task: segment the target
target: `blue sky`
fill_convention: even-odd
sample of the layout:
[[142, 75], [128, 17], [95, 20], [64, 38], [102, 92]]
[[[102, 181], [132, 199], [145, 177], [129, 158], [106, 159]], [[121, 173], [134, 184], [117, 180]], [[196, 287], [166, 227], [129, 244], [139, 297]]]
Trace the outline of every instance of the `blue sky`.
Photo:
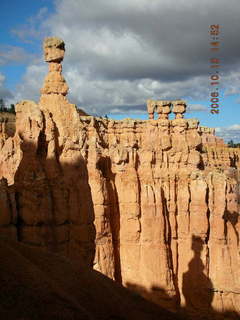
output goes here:
[[[11, 46], [17, 47], [26, 50], [29, 54], [36, 55], [41, 51], [41, 40], [34, 37], [30, 37], [27, 41], [23, 39], [16, 35], [16, 31], [25, 27], [28, 27], [29, 23], [31, 24], [31, 19], [36, 17], [38, 14], [44, 7], [46, 11], [45, 15], [49, 14], [54, 11], [54, 6], [53, 1], [49, 0], [34, 0], [36, 1], [26, 0], [22, 1], [18, 0], [9, 1], [5, 0], [1, 0], [0, 7], [0, 31], [1, 29], [0, 38], [0, 44], [2, 48], [1, 51], [4, 51], [4, 47]], [[6, 77], [5, 83], [7, 88], [13, 91], [16, 89], [16, 86], [20, 80], [26, 69], [26, 67], [29, 61], [22, 60], [24, 61], [12, 61], [2, 65], [0, 63], [0, 72], [4, 74]]]
[[[91, 114], [108, 115], [116, 119], [128, 117], [146, 119], [147, 115], [145, 111], [146, 99], [185, 99], [190, 107], [186, 115], [187, 118], [198, 118], [202, 125], [219, 128], [217, 133], [228, 141], [231, 137], [236, 141], [240, 141], [240, 69], [238, 36], [240, 28], [239, 16], [240, 12], [240, 2], [233, 0], [227, 9], [224, 0], [212, 0], [211, 4], [206, 0], [201, 1], [190, 0], [187, 5], [183, 0], [177, 4], [172, 0], [157, 0], [153, 2], [148, 0], [120, 0], [114, 5], [106, 0], [66, 0], [10, 1], [2, 0], [0, 4], [0, 95], [8, 103], [14, 103], [22, 99], [30, 99], [37, 100], [46, 69], [42, 56], [42, 42], [44, 37], [55, 35], [63, 38], [66, 44], [66, 52], [63, 68], [64, 75], [70, 87], [69, 100]], [[214, 72], [210, 67], [210, 59], [216, 54], [220, 59], [219, 78], [219, 114], [210, 114], [210, 94], [212, 90], [209, 77]], [[210, 48], [211, 37], [209, 31], [209, 24], [220, 24], [219, 43], [219, 51], [213, 54]]]

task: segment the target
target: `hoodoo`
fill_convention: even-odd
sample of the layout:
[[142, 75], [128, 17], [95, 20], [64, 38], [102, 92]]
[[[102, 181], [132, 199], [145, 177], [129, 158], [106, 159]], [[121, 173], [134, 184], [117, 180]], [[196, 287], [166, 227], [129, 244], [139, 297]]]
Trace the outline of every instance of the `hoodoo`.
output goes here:
[[[84, 263], [122, 284], [138, 292], [148, 299], [175, 312], [182, 308], [194, 319], [214, 319], [217, 312], [226, 313], [231, 311], [234, 316], [240, 315], [240, 299], [239, 210], [240, 196], [239, 192], [240, 150], [227, 147], [221, 139], [215, 136], [214, 130], [199, 126], [198, 120], [182, 118], [187, 106], [183, 100], [169, 101], [148, 101], [147, 106], [150, 120], [123, 120], [119, 121], [88, 116], [67, 101], [68, 86], [62, 75], [62, 62], [65, 49], [64, 41], [57, 38], [47, 38], [44, 42], [45, 59], [49, 66], [49, 72], [45, 79], [39, 103], [24, 100], [16, 106], [16, 131], [14, 137], [9, 137], [1, 126], [0, 174], [2, 178], [0, 185], [1, 199], [0, 232], [25, 244], [44, 247], [73, 259], [77, 263]], [[171, 111], [176, 115], [172, 121], [167, 117]], [[159, 118], [154, 120], [155, 109]]]

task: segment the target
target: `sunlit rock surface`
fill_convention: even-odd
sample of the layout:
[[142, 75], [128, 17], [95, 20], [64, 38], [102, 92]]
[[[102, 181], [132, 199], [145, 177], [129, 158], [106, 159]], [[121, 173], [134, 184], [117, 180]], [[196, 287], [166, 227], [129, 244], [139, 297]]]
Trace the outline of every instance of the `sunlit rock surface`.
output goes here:
[[[68, 87], [63, 77], [61, 64], [65, 49], [62, 39], [49, 38], [44, 43], [45, 57], [49, 65], [49, 72], [41, 90], [42, 94], [38, 104], [32, 101], [23, 101], [16, 105], [16, 131], [14, 137], [9, 137], [1, 130], [0, 174], [2, 178], [0, 186], [1, 202], [0, 230], [9, 237], [30, 245], [43, 247], [69, 257], [79, 265], [83, 262], [120, 283], [138, 292], [155, 303], [174, 311], [184, 307], [193, 319], [202, 318], [217, 319], [216, 313], [232, 312], [228, 319], [240, 314], [239, 193], [240, 150], [228, 148], [223, 141], [214, 135], [213, 129], [201, 127], [196, 119], [184, 119], [180, 116], [173, 120], [161, 115], [158, 120], [126, 120], [118, 121], [88, 116], [69, 103], [66, 97]], [[149, 111], [152, 115], [153, 106], [149, 101]]]

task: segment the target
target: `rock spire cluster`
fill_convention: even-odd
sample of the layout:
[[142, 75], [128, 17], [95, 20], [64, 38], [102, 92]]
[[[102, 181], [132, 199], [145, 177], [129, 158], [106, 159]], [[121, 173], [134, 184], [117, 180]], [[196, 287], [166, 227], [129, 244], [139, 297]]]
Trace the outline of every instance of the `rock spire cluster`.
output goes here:
[[[240, 275], [239, 234], [240, 230], [239, 211], [240, 196], [239, 192], [240, 150], [228, 148], [223, 141], [214, 135], [213, 129], [200, 127], [197, 119], [182, 119], [187, 104], [182, 101], [148, 102], [148, 111], [152, 119], [156, 105], [160, 120], [124, 120], [118, 121], [89, 116], [78, 111], [75, 105], [68, 103], [66, 96], [68, 88], [62, 75], [61, 63], [65, 50], [63, 41], [56, 38], [49, 38], [44, 41], [45, 59], [49, 64], [49, 72], [44, 83], [39, 104], [32, 101], [22, 101], [16, 107], [16, 131], [14, 137], [5, 137], [2, 125], [0, 161], [0, 206], [2, 211], [0, 218], [0, 231], [8, 237], [33, 246], [42, 247], [66, 256], [80, 264], [84, 263], [122, 284], [138, 292], [148, 299], [168, 309], [177, 311], [183, 306], [193, 319], [214, 319], [214, 311], [240, 313]], [[168, 120], [172, 105], [177, 119]]]
[[182, 119], [184, 114], [186, 111], [186, 102], [182, 100], [167, 101], [163, 100], [157, 100], [157, 101], [148, 99], [150, 100], [147, 100], [147, 109], [149, 117], [149, 119], [154, 119], [154, 114], [156, 111], [158, 115], [158, 119], [168, 119], [169, 114], [172, 112], [175, 114], [175, 119]]

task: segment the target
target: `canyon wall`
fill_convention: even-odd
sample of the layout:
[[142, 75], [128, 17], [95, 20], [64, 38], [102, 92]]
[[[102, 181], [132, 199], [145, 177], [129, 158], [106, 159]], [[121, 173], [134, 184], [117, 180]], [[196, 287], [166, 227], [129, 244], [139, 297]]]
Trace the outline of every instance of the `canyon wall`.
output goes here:
[[122, 284], [138, 292], [152, 301], [174, 311], [183, 306], [192, 318], [208, 317], [212, 320], [214, 311], [240, 313], [240, 292], [239, 211], [240, 195], [239, 190], [240, 150], [228, 148], [211, 130], [203, 129], [196, 119], [123, 120], [119, 121], [87, 116], [77, 110], [76, 106], [68, 102], [66, 96], [68, 88], [62, 74], [61, 62], [64, 54], [64, 43], [51, 37], [45, 43], [45, 58], [49, 65], [49, 73], [45, 80], [39, 104], [29, 101], [23, 101], [16, 106], [16, 131], [14, 137], [1, 136], [0, 169], [1, 182], [0, 187], [0, 229], [6, 236], [31, 245], [44, 247], [69, 257], [77, 262], [83, 262]]

